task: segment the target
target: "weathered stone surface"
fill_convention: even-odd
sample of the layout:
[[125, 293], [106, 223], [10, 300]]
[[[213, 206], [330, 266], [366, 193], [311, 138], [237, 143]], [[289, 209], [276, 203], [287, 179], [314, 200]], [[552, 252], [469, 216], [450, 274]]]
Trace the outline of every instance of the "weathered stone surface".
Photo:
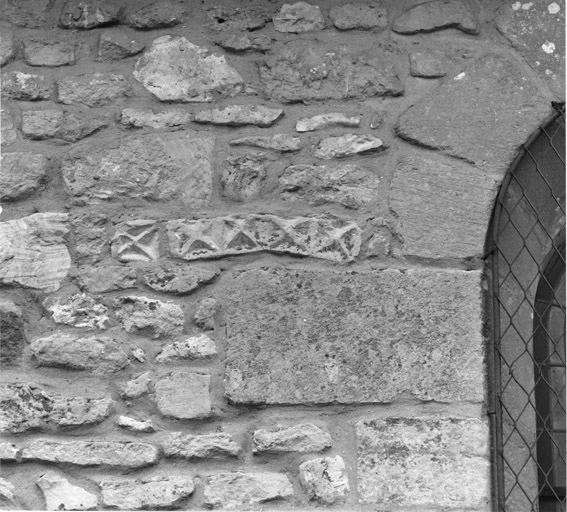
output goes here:
[[132, 88], [128, 80], [121, 75], [97, 73], [74, 77], [65, 77], [58, 81], [58, 102], [65, 104], [83, 104], [90, 107], [100, 107], [105, 106], [122, 97], [132, 96]]
[[254, 448], [254, 453], [314, 452], [318, 452], [324, 450], [332, 446], [332, 440], [329, 434], [315, 425], [311, 424], [298, 424], [290, 427], [279, 427], [275, 429], [269, 430], [260, 429], [255, 431], [253, 436]]
[[169, 200], [178, 199], [188, 206], [195, 207], [205, 206], [209, 203], [212, 192], [214, 145], [214, 137], [193, 132], [186, 131], [182, 133], [152, 134], [122, 139], [115, 148], [101, 145], [73, 150], [67, 154], [62, 164], [62, 173], [67, 191], [75, 197], [75, 201], [80, 202], [84, 201], [117, 200], [124, 198], [142, 198], [152, 200]]
[[270, 50], [272, 45], [272, 40], [269, 36], [261, 34], [233, 33], [227, 33], [217, 34], [213, 39], [214, 43], [225, 49], [237, 52], [239, 51], [254, 50], [264, 52]]
[[203, 330], [214, 330], [215, 326], [215, 317], [220, 310], [220, 305], [216, 299], [212, 297], [208, 297], [201, 300], [199, 303], [193, 319], [194, 323]]
[[54, 426], [79, 426], [99, 423], [109, 416], [114, 402], [111, 398], [95, 399], [80, 397], [66, 397], [58, 395], [50, 395], [34, 384], [0, 384], [0, 432], [9, 433], [19, 433], [31, 430], [44, 429]]
[[60, 475], [49, 470], [47, 473], [42, 474], [36, 483], [43, 493], [46, 505], [46, 510], [50, 511], [71, 510], [93, 510], [97, 508], [98, 504], [98, 500], [97, 496], [78, 486], [73, 485], [66, 479]]
[[307, 46], [304, 41], [297, 40], [286, 43], [280, 49], [269, 56], [260, 65], [260, 75], [264, 85], [265, 94], [272, 100], [290, 103], [314, 100], [345, 99], [359, 99], [376, 96], [396, 96], [403, 93], [403, 86], [398, 77], [392, 56], [381, 49], [375, 44], [361, 43], [354, 47], [339, 46], [313, 41]]
[[340, 136], [332, 136], [322, 139], [315, 150], [314, 155], [318, 158], [325, 159], [340, 158], [357, 155], [365, 155], [367, 154], [381, 152], [388, 148], [380, 139], [372, 135], [366, 135], [347, 134]]
[[244, 202], [252, 200], [260, 196], [265, 188], [267, 177], [266, 161], [267, 157], [262, 153], [257, 152], [239, 156], [229, 157], [226, 161], [222, 171], [221, 182], [222, 195], [234, 201]]
[[138, 60], [133, 76], [161, 101], [200, 102], [212, 101], [215, 96], [228, 97], [236, 96], [243, 89], [244, 83], [238, 72], [226, 63], [225, 57], [211, 53], [206, 49], [193, 44], [183, 37], [163, 36], [154, 40], [150, 49]]
[[144, 363], [147, 359], [145, 351], [141, 348], [140, 347], [132, 346], [131, 349], [131, 355], [139, 362]]
[[120, 510], [151, 510], [175, 507], [185, 498], [191, 495], [195, 489], [191, 478], [179, 476], [168, 476], [166, 477], [155, 477], [150, 479], [130, 480], [109, 480], [100, 482], [104, 507], [114, 507]]
[[107, 307], [90, 296], [84, 293], [82, 294], [75, 294], [67, 298], [48, 298], [44, 303], [46, 309], [50, 312], [53, 319], [56, 323], [71, 325], [75, 327], [79, 327], [91, 329], [106, 329], [110, 322]]
[[10, 510], [16, 506], [15, 499], [15, 486], [10, 482], [4, 478], [0, 478], [0, 506], [2, 506], [2, 509]]
[[410, 74], [415, 77], [432, 78], [442, 77], [446, 75], [446, 67], [443, 56], [438, 51], [424, 51], [420, 52], [414, 52], [409, 54], [410, 70]]
[[238, 126], [253, 125], [261, 127], [268, 127], [272, 125], [285, 114], [282, 109], [275, 109], [259, 105], [234, 105], [219, 109], [215, 109], [197, 112], [193, 120], [198, 123], [208, 123], [217, 125]]
[[75, 64], [76, 58], [76, 47], [75, 43], [66, 41], [57, 41], [32, 39], [24, 42], [24, 59], [27, 64], [33, 66], [46, 66], [55, 67]]
[[312, 205], [318, 205], [330, 203], [337, 203], [351, 209], [358, 209], [366, 206], [376, 199], [380, 183], [379, 177], [368, 169], [360, 166], [347, 164], [336, 167], [307, 165], [294, 165], [287, 168], [279, 179], [281, 198], [288, 201], [305, 200]]
[[136, 274], [135, 270], [129, 267], [112, 264], [106, 264], [96, 267], [90, 266], [78, 267], [75, 273], [75, 277], [81, 289], [85, 289], [91, 293], [105, 293], [119, 290], [123, 290], [136, 287]]
[[166, 224], [171, 255], [190, 261], [197, 259], [212, 258], [263, 251], [301, 255], [342, 262], [354, 260], [359, 253], [361, 240], [361, 231], [356, 223], [331, 216], [282, 218], [271, 215], [251, 214], [244, 216], [232, 216], [195, 220], [173, 220]]
[[553, 1], [540, 0], [533, 2], [508, 2], [502, 5], [496, 24], [498, 29], [520, 52], [524, 58], [548, 84], [558, 99], [565, 100], [565, 4], [564, 0]]
[[17, 460], [18, 454], [19, 456], [20, 449], [15, 446], [14, 444], [6, 442], [0, 442], [0, 460], [5, 461], [13, 461]]
[[162, 448], [166, 457], [180, 457], [188, 459], [203, 459], [216, 458], [237, 457], [240, 452], [240, 446], [234, 442], [231, 435], [224, 433], [215, 433], [195, 436], [191, 435], [182, 436], [184, 435], [178, 432], [174, 432], [167, 437], [162, 443]]
[[161, 362], [167, 362], [182, 359], [200, 359], [215, 356], [217, 353], [215, 342], [210, 337], [205, 334], [199, 336], [195, 336], [170, 344], [164, 346], [161, 351], [156, 357], [156, 361]]
[[22, 451], [22, 461], [40, 461], [60, 463], [68, 463], [81, 466], [100, 465], [117, 466], [131, 468], [136, 468], [155, 464], [159, 458], [159, 450], [151, 444], [125, 441], [58, 441], [47, 439], [36, 439], [25, 447]]
[[86, 338], [62, 333], [56, 333], [50, 336], [37, 339], [32, 342], [30, 349], [40, 366], [63, 367], [78, 370], [94, 370], [101, 373], [114, 372], [124, 368], [128, 363], [128, 357], [117, 341], [106, 336], [94, 336]]
[[344, 462], [340, 455], [333, 458], [329, 457], [309, 460], [302, 463], [299, 467], [300, 472], [299, 476], [301, 484], [307, 494], [312, 500], [316, 500], [329, 505], [342, 500], [350, 492], [350, 488]]
[[58, 139], [68, 142], [75, 142], [84, 138], [94, 133], [107, 126], [107, 122], [104, 118], [89, 117], [71, 112], [67, 112], [59, 110], [29, 110], [22, 113], [22, 132], [24, 136], [35, 140]]
[[65, 278], [71, 265], [71, 259], [63, 238], [68, 232], [68, 214], [60, 213], [38, 213], [15, 220], [0, 223], [0, 260], [2, 264], [0, 268], [0, 283], [10, 285], [16, 284], [49, 292], [59, 289], [61, 280]]
[[360, 125], [360, 116], [355, 116], [349, 117], [341, 113], [329, 113], [325, 114], [321, 114], [310, 118], [302, 118], [297, 121], [296, 126], [296, 132], [308, 132], [336, 126], [357, 127]]
[[192, 119], [192, 114], [179, 109], [166, 111], [155, 113], [149, 109], [140, 109], [129, 108], [121, 110], [120, 121], [125, 126], [138, 128], [147, 127], [157, 129], [174, 128], [186, 126]]
[[44, 76], [24, 73], [19, 71], [11, 71], [7, 73], [3, 73], [2, 82], [2, 95], [10, 99], [28, 101], [46, 100], [50, 98], [52, 91], [52, 86], [48, 84]]
[[340, 30], [384, 28], [388, 25], [387, 10], [380, 5], [370, 5], [359, 2], [356, 2], [332, 7], [329, 12], [329, 16], [334, 26]]
[[150, 372], [146, 372], [133, 379], [122, 384], [119, 389], [121, 398], [132, 399], [137, 398], [145, 394], [151, 392], [149, 387], [152, 382], [151, 374]]
[[131, 27], [136, 29], [147, 30], [169, 27], [182, 23], [185, 12], [183, 5], [172, 0], [159, 0], [146, 5], [138, 9], [127, 14], [125, 18], [125, 23]]
[[17, 137], [17, 131], [14, 125], [14, 121], [12, 113], [8, 109], [4, 108], [0, 111], [0, 139], [2, 147], [7, 146], [12, 144], [16, 141]]
[[455, 28], [469, 34], [477, 34], [479, 31], [478, 23], [475, 16], [466, 3], [460, 0], [435, 0], [414, 6], [394, 20], [392, 27], [393, 31], [403, 34], [413, 34], [421, 32], [429, 32], [449, 28]]
[[98, 47], [98, 60], [107, 61], [120, 60], [137, 54], [144, 50], [145, 46], [144, 44], [132, 38], [126, 33], [122, 31], [105, 31], [100, 36]]
[[181, 419], [201, 419], [210, 416], [211, 412], [211, 403], [209, 393], [210, 379], [210, 375], [206, 374], [186, 371], [174, 371], [156, 382], [155, 385], [155, 398], [157, 406], [161, 413], [165, 416]]
[[151, 420], [140, 421], [126, 416], [120, 416], [117, 421], [117, 425], [133, 432], [144, 433], [151, 433], [156, 431], [152, 424]]
[[325, 28], [325, 23], [319, 7], [302, 1], [292, 4], [284, 4], [278, 14], [273, 18], [273, 22], [275, 30], [286, 33], [300, 33], [321, 30]]
[[23, 152], [15, 152], [11, 153], [3, 153], [1, 158], [0, 177], [0, 199], [7, 201], [18, 199], [28, 196], [37, 189], [46, 178], [48, 162], [46, 157], [41, 154]]
[[271, 16], [267, 9], [258, 6], [246, 7], [235, 7], [215, 6], [206, 8], [207, 13], [212, 22], [211, 27], [214, 31], [231, 32], [250, 31], [254, 31], [264, 27], [267, 22], [271, 20]]
[[463, 258], [483, 255], [486, 232], [500, 180], [465, 163], [446, 158], [431, 158], [420, 155], [404, 157], [398, 164], [392, 181], [391, 198], [391, 209], [397, 214], [399, 221], [398, 230], [403, 239], [403, 254], [431, 258]]
[[70, 0], [64, 4], [59, 20], [60, 27], [74, 29], [90, 29], [119, 22], [120, 5], [113, 2], [102, 0]]
[[0, 0], [0, 13], [3, 20], [21, 27], [36, 28], [44, 27], [46, 22], [47, 15], [49, 10], [53, 4], [53, 0]]
[[229, 144], [237, 146], [241, 145], [258, 147], [264, 149], [268, 149], [280, 152], [292, 152], [299, 151], [302, 147], [301, 138], [282, 133], [269, 136], [252, 136], [231, 140]]
[[176, 295], [183, 295], [191, 293], [195, 291], [204, 285], [213, 282], [218, 276], [220, 272], [191, 267], [167, 264], [145, 271], [142, 277], [142, 282], [152, 289], [159, 292], [172, 293]]
[[[548, 100], [542, 96], [537, 88], [527, 80], [523, 71], [515, 64], [498, 55], [491, 54], [474, 62], [456, 77], [443, 83], [440, 87], [408, 109], [401, 115], [396, 128], [398, 135], [411, 142], [433, 148], [504, 175], [519, 148], [551, 112]], [[472, 104], [477, 106], [473, 109], [467, 107]]]
[[463, 400], [482, 402], [484, 398], [483, 386], [478, 384], [484, 382], [480, 273], [475, 271], [462, 271], [438, 269], [384, 270], [377, 272], [339, 272], [269, 268], [243, 271], [229, 281], [225, 292], [226, 350], [225, 393], [232, 402], [277, 404], [390, 402], [402, 395], [425, 401], [449, 402]]
[[102, 255], [106, 252], [108, 247], [107, 226], [108, 217], [104, 213], [91, 211], [81, 212], [75, 211], [71, 221], [74, 236], [75, 246], [75, 258], [82, 263], [89, 264], [100, 261]]
[[396, 418], [362, 420], [356, 424], [358, 452], [358, 489], [360, 500], [365, 503], [381, 504], [386, 503], [400, 507], [467, 509], [481, 509], [489, 505], [490, 493], [489, 428], [484, 422], [473, 418]]
[[127, 332], [131, 332], [149, 336], [155, 339], [175, 335], [181, 335], [184, 322], [184, 316], [182, 308], [176, 304], [169, 302], [165, 302], [141, 296], [130, 295], [117, 298], [113, 303], [115, 307], [115, 314]]
[[159, 230], [157, 222], [152, 220], [139, 219], [118, 224], [115, 228], [115, 232], [111, 241], [111, 251], [112, 257], [124, 262], [135, 261], [151, 261], [156, 260], [160, 257], [159, 248]]
[[0, 363], [3, 365], [9, 365], [17, 363], [21, 357], [23, 349], [26, 343], [26, 339], [24, 319], [22, 311], [16, 304], [7, 299], [0, 298]]
[[2, 27], [2, 31], [0, 34], [0, 66], [2, 66], [9, 62], [12, 57], [14, 56], [15, 50], [14, 44], [13, 31], [5, 27]]

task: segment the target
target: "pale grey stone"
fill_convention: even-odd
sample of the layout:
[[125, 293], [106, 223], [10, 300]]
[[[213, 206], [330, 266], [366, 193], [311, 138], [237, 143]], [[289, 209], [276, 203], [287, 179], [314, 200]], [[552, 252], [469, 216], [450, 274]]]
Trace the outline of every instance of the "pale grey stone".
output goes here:
[[49, 40], [31, 39], [24, 42], [24, 61], [31, 66], [43, 66], [56, 67], [75, 64], [76, 60], [76, 44], [69, 41], [59, 41]]
[[0, 460], [5, 461], [16, 461], [21, 450], [13, 444], [8, 442], [0, 442]]
[[50, 511], [71, 510], [95, 510], [98, 506], [98, 500], [97, 496], [78, 486], [72, 485], [67, 479], [52, 471], [49, 471], [41, 475], [35, 484], [41, 489], [45, 499], [46, 506], [46, 510]]
[[81, 289], [85, 289], [91, 293], [103, 293], [127, 289], [136, 287], [136, 271], [132, 268], [125, 266], [121, 266], [114, 264], [105, 264], [98, 266], [82, 266], [77, 268], [74, 275]]
[[69, 0], [64, 4], [60, 16], [59, 21], [60, 27], [71, 29], [91, 29], [119, 22], [120, 5], [108, 0]]
[[190, 261], [199, 259], [251, 253], [263, 251], [301, 255], [341, 262], [353, 261], [360, 251], [361, 237], [361, 229], [356, 223], [332, 216], [284, 218], [261, 214], [252, 214], [243, 216], [231, 216], [191, 221], [183, 219], [170, 221], [166, 224], [171, 255]]
[[157, 267], [146, 270], [142, 275], [142, 282], [152, 289], [159, 292], [170, 293], [177, 295], [185, 295], [193, 292], [205, 285], [214, 281], [219, 275], [219, 271], [202, 269], [192, 266], [188, 267], [169, 263]]
[[0, 200], [9, 201], [23, 198], [29, 195], [38, 189], [47, 176], [48, 159], [43, 155], [35, 153], [21, 152], [3, 152], [2, 157], [0, 171]]
[[15, 491], [15, 487], [12, 483], [5, 479], [0, 477], [0, 504], [4, 505], [7, 501], [11, 505], [15, 505], [15, 498], [14, 493]]
[[267, 173], [266, 164], [267, 158], [265, 154], [259, 152], [255, 152], [240, 156], [235, 156], [227, 158], [221, 174], [221, 187], [223, 196], [238, 202], [246, 202], [260, 197], [266, 185], [267, 177]]
[[409, 54], [410, 70], [410, 74], [415, 77], [434, 78], [445, 76], [447, 73], [444, 58], [438, 51], [423, 51], [421, 52], [413, 52]]
[[212, 297], [208, 297], [201, 300], [198, 305], [197, 309], [193, 318], [194, 323], [203, 330], [214, 330], [215, 326], [215, 317], [220, 310], [220, 305], [216, 299]]
[[156, 357], [156, 361], [161, 362], [168, 362], [183, 359], [200, 359], [215, 356], [217, 353], [215, 342], [210, 337], [205, 334], [197, 336], [193, 336], [181, 341], [177, 341], [172, 344], [165, 345]]
[[15, 220], [0, 223], [0, 259], [3, 263], [0, 269], [0, 283], [7, 285], [19, 284], [26, 287], [38, 289], [48, 292], [52, 292], [59, 289], [61, 281], [66, 277], [71, 265], [71, 259], [64, 238], [68, 232], [68, 215], [63, 213], [38, 213]]
[[207, 14], [211, 20], [211, 28], [216, 32], [233, 32], [255, 31], [264, 27], [271, 18], [270, 11], [260, 6], [254, 5], [250, 7], [232, 7], [220, 6], [206, 7]]
[[133, 468], [143, 467], [157, 463], [159, 456], [159, 450], [154, 446], [147, 443], [124, 441], [99, 441], [95, 440], [81, 441], [59, 441], [48, 439], [36, 439], [22, 449], [22, 461], [36, 461], [51, 462], [63, 464], [67, 463], [82, 466], [100, 465]]
[[0, 34], [0, 67], [8, 63], [15, 53], [14, 41], [13, 34], [12, 30], [2, 26], [2, 30]]
[[71, 77], [64, 77], [57, 82], [58, 88], [58, 102], [65, 104], [82, 104], [91, 107], [99, 107], [106, 106], [121, 98], [133, 95], [132, 87], [128, 81], [124, 76], [115, 74], [107, 74], [96, 72], [97, 73]]
[[151, 433], [156, 431], [152, 424], [151, 420], [147, 420], [141, 421], [127, 416], [121, 415], [117, 421], [117, 425], [133, 432], [146, 433]]
[[160, 255], [159, 242], [159, 227], [157, 221], [146, 219], [137, 219], [116, 225], [114, 234], [111, 240], [111, 253], [112, 257], [123, 262], [137, 261], [148, 262], [159, 259]]
[[244, 85], [243, 80], [237, 71], [228, 65], [224, 56], [220, 56], [209, 52], [206, 48], [196, 46], [183, 37], [162, 36], [154, 40], [150, 49], [137, 61], [134, 73], [134, 77], [161, 101], [200, 102], [212, 101], [214, 96], [234, 96], [241, 92]]
[[181, 501], [192, 494], [194, 490], [193, 480], [189, 477], [176, 476], [156, 477], [148, 479], [126, 480], [109, 480], [100, 482], [104, 507], [111, 507], [123, 510], [148, 510], [176, 508]]
[[308, 460], [299, 465], [299, 478], [302, 486], [310, 499], [319, 501], [325, 504], [332, 504], [338, 501], [344, 501], [345, 497], [349, 494], [350, 488], [343, 459], [339, 456]]
[[394, 417], [356, 422], [358, 490], [361, 502], [373, 504], [391, 503], [395, 507], [424, 509], [435, 508], [483, 510], [490, 505], [490, 480], [489, 429], [485, 422], [475, 418], [437, 417]]
[[61, 367], [79, 370], [93, 370], [97, 373], [115, 372], [128, 365], [128, 357], [117, 341], [107, 336], [101, 336], [81, 337], [69, 334], [56, 333], [47, 337], [39, 338], [32, 342], [30, 349], [40, 366]]
[[84, 294], [75, 294], [65, 299], [61, 298], [49, 298], [44, 301], [44, 305], [51, 315], [55, 323], [65, 324], [90, 329], [106, 329], [110, 322], [107, 307], [90, 296], [83, 293]]
[[388, 23], [387, 10], [379, 3], [376, 5], [371, 5], [359, 2], [354, 2], [345, 4], [341, 6], [335, 6], [330, 9], [329, 16], [334, 26], [340, 30], [363, 29], [365, 30], [374, 28], [378, 28], [382, 29], [386, 27]]
[[174, 303], [161, 301], [141, 296], [130, 295], [120, 297], [114, 300], [115, 314], [126, 331], [149, 336], [155, 339], [175, 335], [179, 335], [182, 333], [184, 321], [184, 314], [182, 308], [178, 305]]
[[234, 472], [232, 473], [221, 473], [208, 478], [204, 490], [205, 504], [212, 508], [220, 508], [241, 510], [248, 506], [262, 503], [266, 503], [276, 500], [285, 500], [293, 496], [293, 487], [286, 475], [282, 473], [264, 472], [250, 473]]
[[366, 135], [346, 134], [341, 136], [332, 136], [322, 139], [315, 150], [314, 156], [321, 159], [325, 159], [340, 158], [357, 155], [363, 155], [385, 151], [388, 147], [382, 140], [372, 135]]
[[45, 76], [25, 73], [18, 71], [11, 71], [7, 73], [3, 73], [2, 80], [2, 95], [10, 99], [28, 101], [46, 100], [50, 98], [52, 91], [52, 86], [47, 81]]
[[54, 2], [53, 0], [0, 0], [0, 13], [2, 13], [2, 20], [21, 27], [34, 28], [44, 28], [46, 24], [48, 14]]
[[158, 0], [150, 3], [128, 13], [125, 17], [125, 23], [133, 28], [143, 30], [149, 30], [161, 28], [171, 27], [182, 23], [185, 12], [183, 5], [172, 0]]
[[21, 357], [23, 349], [27, 342], [25, 331], [24, 315], [22, 309], [10, 300], [0, 298], [0, 364], [5, 365], [9, 365], [16, 364]]
[[36, 140], [58, 139], [68, 142], [75, 142], [84, 138], [94, 133], [107, 126], [107, 121], [103, 118], [89, 117], [76, 113], [57, 110], [29, 110], [22, 113], [22, 132], [24, 136]]
[[119, 387], [120, 397], [128, 399], [138, 398], [141, 396], [150, 392], [150, 387], [149, 387], [152, 382], [151, 374], [150, 372], [146, 372], [133, 379], [123, 383]]
[[124, 31], [105, 31], [100, 36], [98, 47], [98, 60], [103, 61], [107, 61], [120, 60], [137, 54], [144, 50], [145, 46], [144, 44], [132, 38]]
[[455, 28], [469, 34], [477, 34], [480, 30], [475, 16], [466, 3], [460, 0], [435, 0], [417, 5], [408, 10], [395, 19], [392, 25], [392, 30], [402, 34], [415, 34], [421, 32], [429, 32], [449, 28]]
[[275, 453], [298, 452], [302, 453], [307, 452], [320, 452], [332, 446], [332, 440], [330, 434], [313, 424], [299, 424], [288, 427], [281, 426], [270, 430], [260, 429], [255, 431], [253, 435], [254, 449], [254, 453]]
[[480, 272], [425, 268], [404, 270], [388, 269], [370, 272], [360, 271], [341, 272], [325, 270], [305, 270], [270, 267], [243, 271], [228, 280], [223, 298], [226, 327], [225, 392], [230, 401], [237, 403], [274, 404], [331, 403], [389, 403], [402, 396], [424, 401], [454, 402], [459, 401], [484, 402], [484, 347]]
[[155, 398], [158, 409], [165, 416], [180, 419], [202, 419], [211, 416], [211, 402], [209, 393], [210, 379], [210, 375], [201, 373], [185, 371], [174, 371], [159, 380], [155, 384]]
[[213, 39], [214, 43], [226, 49], [237, 52], [239, 51], [254, 50], [265, 52], [271, 49], [272, 44], [272, 40], [269, 36], [261, 34], [235, 33], [229, 33], [217, 34]]
[[75, 255], [76, 261], [82, 264], [91, 265], [100, 261], [108, 250], [108, 218], [106, 214], [99, 211], [82, 211], [77, 209], [73, 209], [71, 223], [73, 229], [75, 246]]
[[380, 178], [369, 169], [356, 165], [347, 164], [336, 167], [307, 165], [294, 165], [285, 169], [279, 180], [281, 198], [290, 201], [305, 200], [310, 204], [317, 206], [322, 204], [335, 203], [340, 204], [350, 209], [359, 209], [369, 205], [376, 200], [380, 184]]
[[282, 133], [269, 136], [250, 136], [237, 139], [231, 140], [229, 144], [235, 146], [241, 145], [258, 147], [264, 149], [268, 149], [280, 152], [292, 152], [299, 151], [302, 147], [301, 138]]
[[140, 347], [132, 346], [131, 349], [131, 355], [139, 362], [144, 363], [147, 359], [145, 351], [141, 348]]
[[240, 452], [240, 446], [233, 440], [231, 435], [224, 433], [214, 433], [202, 435], [184, 435], [179, 432], [173, 432], [162, 443], [162, 448], [166, 457], [180, 457], [188, 459], [205, 459], [218, 458], [237, 457]]
[[0, 111], [0, 136], [1, 146], [4, 147], [12, 144], [16, 141], [17, 137], [17, 131], [14, 125], [14, 119], [12, 113], [8, 109], [4, 108]]
[[235, 126], [255, 125], [261, 127], [268, 127], [272, 125], [284, 115], [284, 110], [271, 108], [260, 105], [233, 105], [227, 107], [197, 112], [193, 120], [198, 123], [206, 123], [218, 125]]
[[360, 116], [355, 116], [349, 117], [341, 113], [328, 113], [314, 116], [310, 118], [302, 118], [297, 121], [295, 130], [298, 132], [308, 132], [335, 126], [356, 127], [360, 126]]
[[94, 399], [83, 397], [67, 397], [55, 394], [50, 395], [36, 385], [18, 384], [0, 384], [0, 431], [6, 433], [18, 433], [38, 429], [45, 429], [52, 426], [64, 427], [69, 426], [79, 426], [100, 423], [111, 414], [114, 401], [110, 398]]
[[276, 31], [287, 33], [298, 33], [315, 31], [324, 29], [325, 23], [319, 7], [302, 1], [292, 4], [284, 4], [281, 8], [278, 14], [274, 16], [273, 21], [274, 27]]
[[187, 126], [193, 118], [192, 114], [179, 109], [171, 110], [155, 113], [150, 109], [140, 109], [128, 108], [122, 110], [120, 117], [120, 123], [126, 126], [138, 128], [147, 127], [155, 129], [175, 128]]

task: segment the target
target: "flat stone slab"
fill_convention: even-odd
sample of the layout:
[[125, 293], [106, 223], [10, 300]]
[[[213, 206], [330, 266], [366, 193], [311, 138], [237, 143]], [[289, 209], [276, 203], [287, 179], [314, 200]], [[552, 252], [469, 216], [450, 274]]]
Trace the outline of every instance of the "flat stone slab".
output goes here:
[[442, 507], [453, 509], [483, 510], [490, 505], [490, 492], [489, 428], [485, 422], [472, 418], [430, 417], [414, 418], [394, 417], [384, 419], [364, 420], [356, 423], [358, 491], [360, 502], [381, 506], [414, 507], [418, 510]]
[[58, 98], [58, 102], [65, 104], [81, 104], [91, 107], [101, 107], [109, 105], [120, 98], [127, 97], [132, 95], [132, 87], [128, 81], [124, 76], [120, 75], [99, 73], [97, 73], [74, 77], [70, 76], [63, 78], [57, 82]]
[[314, 156], [318, 158], [327, 160], [335, 158], [341, 158], [358, 155], [364, 155], [381, 152], [389, 148], [382, 140], [372, 135], [344, 134], [346, 135], [327, 137], [321, 140], [314, 152]]
[[165, 345], [156, 357], [156, 361], [162, 363], [174, 361], [182, 359], [200, 359], [215, 356], [217, 353], [215, 342], [210, 337], [205, 334], [197, 336], [191, 336], [184, 340]]
[[296, 137], [283, 133], [270, 136], [250, 136], [232, 140], [228, 143], [232, 146], [250, 146], [282, 152], [292, 152], [299, 151], [302, 147], [302, 143], [300, 137]]
[[254, 445], [254, 453], [258, 453], [319, 452], [331, 447], [332, 441], [330, 434], [313, 424], [298, 424], [287, 427], [281, 426], [271, 430], [261, 429], [254, 431], [253, 439]]
[[107, 120], [101, 117], [89, 117], [71, 112], [67, 112], [60, 110], [50, 109], [48, 110], [27, 110], [22, 113], [22, 134], [26, 137], [35, 140], [42, 140], [59, 139], [66, 142], [75, 142], [84, 138], [98, 131], [107, 126]]
[[272, 45], [272, 39], [268, 36], [261, 34], [237, 33], [232, 33], [223, 33], [214, 35], [212, 40], [218, 45], [228, 50], [236, 52], [242, 52], [248, 50], [254, 50], [264, 52], [270, 50]]
[[59, 41], [36, 39], [31, 39], [24, 42], [24, 61], [31, 66], [43, 66], [56, 67], [75, 64], [77, 45], [69, 41]]
[[196, 113], [193, 120], [198, 123], [231, 126], [240, 126], [253, 125], [261, 127], [269, 127], [282, 117], [284, 113], [282, 109], [276, 109], [267, 107], [260, 105], [233, 105], [224, 108], [202, 111]]
[[357, 224], [335, 217], [299, 217], [287, 219], [270, 215], [253, 214], [245, 216], [231, 216], [197, 220], [174, 220], [166, 224], [171, 255], [190, 261], [193, 260], [251, 253], [263, 251], [301, 255], [341, 262], [353, 261], [359, 252], [361, 241], [361, 230]]
[[298, 132], [309, 132], [336, 126], [351, 127], [356, 127], [360, 126], [361, 116], [347, 116], [341, 113], [327, 113], [317, 115], [310, 118], [302, 118], [297, 121], [295, 130]]
[[201, 419], [209, 417], [211, 413], [211, 402], [209, 393], [210, 383], [210, 375], [205, 373], [193, 372], [177, 370], [170, 373], [159, 380], [155, 384], [155, 398], [158, 409], [165, 416], [180, 419]]
[[185, 11], [184, 6], [172, 0], [160, 0], [149, 3], [138, 9], [132, 9], [125, 17], [125, 23], [130, 27], [141, 30], [151, 30], [161, 28], [171, 27], [179, 24], [183, 22]]
[[46, 504], [46, 510], [50, 511], [71, 510], [92, 510], [97, 508], [98, 504], [98, 497], [79, 486], [73, 485], [65, 478], [53, 471], [49, 471], [41, 475], [36, 484], [42, 491]]
[[156, 129], [175, 128], [180, 128], [189, 124], [193, 117], [191, 113], [178, 109], [174, 109], [156, 113], [149, 109], [142, 109], [129, 108], [121, 110], [120, 119], [120, 123], [125, 126], [136, 128], [140, 128], [147, 127]]
[[218, 458], [237, 457], [241, 450], [240, 446], [234, 441], [231, 435], [224, 433], [216, 433], [201, 435], [188, 435], [184, 436], [178, 432], [174, 432], [167, 437], [162, 443], [162, 448], [166, 457], [179, 457], [187, 459], [203, 459]]
[[393, 31], [403, 34], [415, 34], [421, 32], [430, 32], [442, 29], [455, 28], [469, 34], [477, 34], [479, 31], [478, 23], [474, 14], [466, 3], [460, 0], [433, 0], [435, 1], [425, 2], [411, 8], [399, 16], [394, 22], [392, 26]]
[[0, 66], [2, 66], [9, 62], [15, 53], [14, 39], [13, 35], [13, 31], [5, 27], [2, 27], [2, 32], [0, 35]]
[[226, 355], [225, 392], [231, 402], [265, 404], [346, 403], [388, 403], [403, 395], [426, 401], [435, 400], [441, 402], [465, 401], [480, 402], [484, 401], [484, 386], [481, 285], [479, 272], [436, 269], [386, 270], [371, 272], [342, 272], [267, 268], [239, 272], [228, 281], [225, 295]]
[[398, 77], [393, 58], [377, 44], [367, 46], [360, 44], [350, 49], [312, 40], [308, 46], [302, 41], [292, 41], [285, 44], [266, 58], [259, 68], [265, 94], [272, 100], [287, 103], [295, 103], [305, 101], [339, 99], [360, 99], [377, 96], [397, 96], [403, 93], [403, 86]]

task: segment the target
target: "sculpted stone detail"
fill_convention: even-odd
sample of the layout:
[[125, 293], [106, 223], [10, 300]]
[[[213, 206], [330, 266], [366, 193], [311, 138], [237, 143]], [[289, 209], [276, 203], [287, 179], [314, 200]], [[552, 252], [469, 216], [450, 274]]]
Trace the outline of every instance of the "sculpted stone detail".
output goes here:
[[150, 220], [133, 220], [117, 225], [115, 233], [112, 238], [111, 245], [111, 249], [112, 257], [122, 262], [137, 261], [151, 261], [159, 259], [159, 231], [156, 221]]

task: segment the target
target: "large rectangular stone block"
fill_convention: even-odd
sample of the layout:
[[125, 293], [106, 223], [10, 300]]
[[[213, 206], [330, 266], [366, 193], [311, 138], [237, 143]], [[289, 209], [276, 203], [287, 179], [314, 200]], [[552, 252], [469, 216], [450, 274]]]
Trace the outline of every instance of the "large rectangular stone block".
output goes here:
[[227, 333], [225, 391], [230, 400], [237, 403], [298, 404], [303, 403], [387, 403], [402, 395], [424, 400], [447, 402], [464, 400], [482, 402], [484, 394], [483, 356], [480, 273], [445, 269], [377, 270], [370, 272], [344, 272], [264, 268], [244, 271], [234, 275], [226, 290], [226, 313]]

